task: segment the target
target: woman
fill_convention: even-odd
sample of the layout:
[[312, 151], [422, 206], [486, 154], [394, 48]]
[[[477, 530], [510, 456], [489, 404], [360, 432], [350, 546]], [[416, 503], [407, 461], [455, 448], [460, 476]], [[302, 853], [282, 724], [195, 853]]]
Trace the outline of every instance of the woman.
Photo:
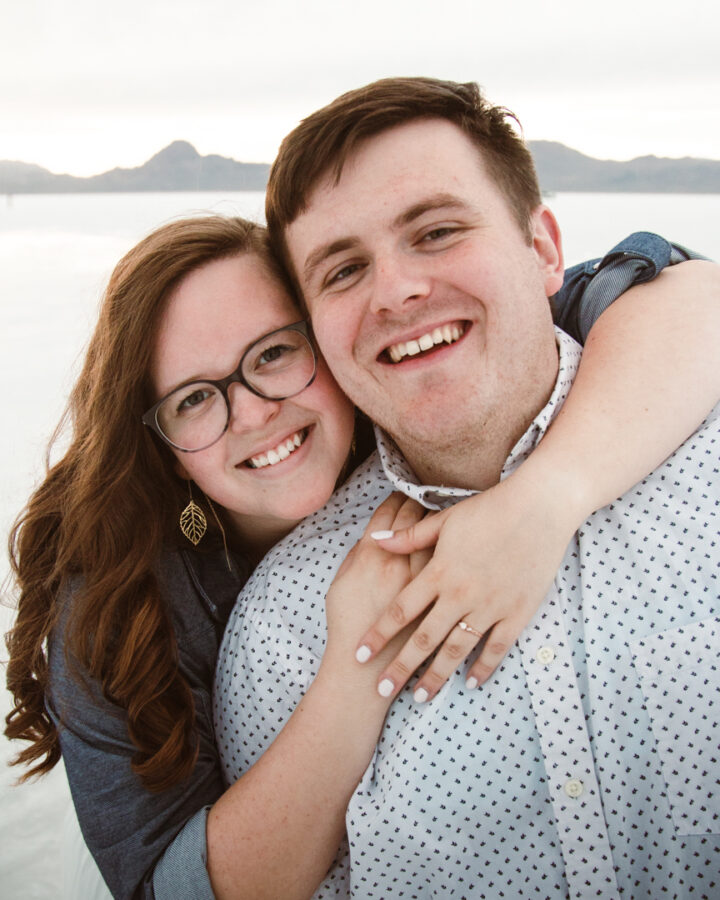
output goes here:
[[[173, 223], [148, 236], [121, 261], [112, 276], [83, 370], [70, 400], [73, 442], [34, 495], [14, 532], [12, 558], [20, 593], [17, 622], [9, 637], [8, 684], [16, 699], [5, 733], [31, 742], [18, 759], [45, 773], [63, 755], [84, 833], [115, 896], [211, 896], [242, 856], [242, 879], [231, 879], [232, 891], [249, 896], [309, 896], [324, 874], [342, 837], [344, 808], [371, 755], [389, 701], [375, 691], [378, 675], [399, 647], [397, 642], [361, 668], [352, 660], [356, 645], [374, 618], [419, 569], [422, 559], [390, 558], [367, 537], [345, 567], [328, 600], [328, 642], [322, 668], [296, 712], [261, 761], [225, 792], [213, 743], [209, 696], [218, 642], [232, 602], [254, 562], [303, 516], [325, 504], [351, 457], [354, 415], [321, 362], [309, 366], [310, 347], [280, 272], [265, 247], [262, 229], [240, 220], [210, 217]], [[417, 512], [396, 497], [376, 513], [370, 530], [398, 530], [417, 520]], [[302, 361], [289, 379], [271, 368], [287, 355]], [[203, 851], [207, 831], [209, 877], [186, 865]], [[195, 415], [214, 395], [218, 410], [195, 429]], [[223, 836], [245, 827], [244, 844], [224, 845]], [[377, 609], [342, 600], [379, 594]], [[626, 479], [613, 470], [601, 479], [603, 493], [615, 477], [620, 493]], [[543, 594], [520, 606], [525, 623]], [[638, 460], [622, 460], [633, 481]], [[654, 446], [645, 452], [651, 469], [659, 448]]]

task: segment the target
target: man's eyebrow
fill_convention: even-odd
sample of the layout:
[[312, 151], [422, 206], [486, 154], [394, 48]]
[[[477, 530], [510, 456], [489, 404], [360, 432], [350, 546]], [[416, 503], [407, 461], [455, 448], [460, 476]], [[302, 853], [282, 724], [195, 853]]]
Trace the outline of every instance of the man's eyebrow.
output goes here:
[[393, 228], [400, 228], [411, 223], [418, 218], [430, 211], [442, 209], [468, 209], [468, 204], [453, 194], [445, 193], [440, 193], [421, 200], [402, 212], [393, 222]]
[[303, 277], [306, 283], [309, 282], [316, 269], [328, 258], [333, 255], [355, 247], [358, 243], [358, 239], [354, 237], [348, 237], [335, 240], [322, 245], [312, 252], [308, 257], [303, 268]]
[[[453, 194], [447, 193], [439, 193], [421, 200], [399, 214], [393, 222], [392, 227], [397, 229], [409, 224], [427, 212], [438, 209], [468, 209], [468, 204]], [[306, 284], [310, 281], [317, 268], [332, 255], [343, 252], [356, 246], [360, 243], [359, 238], [351, 236], [337, 239], [322, 245], [312, 252], [308, 257], [303, 268], [303, 278]]]

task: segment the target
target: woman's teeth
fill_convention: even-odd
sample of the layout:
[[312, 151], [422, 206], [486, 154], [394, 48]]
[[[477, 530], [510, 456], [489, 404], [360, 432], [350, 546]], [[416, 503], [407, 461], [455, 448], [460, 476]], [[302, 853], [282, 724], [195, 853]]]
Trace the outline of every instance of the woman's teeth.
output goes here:
[[268, 466], [273, 466], [289, 457], [304, 441], [307, 435], [307, 430], [296, 433], [282, 442], [274, 448], [257, 456], [251, 458], [245, 463], [251, 468], [262, 468]]
[[451, 344], [458, 340], [464, 334], [464, 327], [457, 325], [444, 325], [415, 339], [405, 342], [400, 342], [389, 347], [387, 352], [393, 362], [397, 363], [407, 356], [414, 356], [435, 346], [444, 343]]

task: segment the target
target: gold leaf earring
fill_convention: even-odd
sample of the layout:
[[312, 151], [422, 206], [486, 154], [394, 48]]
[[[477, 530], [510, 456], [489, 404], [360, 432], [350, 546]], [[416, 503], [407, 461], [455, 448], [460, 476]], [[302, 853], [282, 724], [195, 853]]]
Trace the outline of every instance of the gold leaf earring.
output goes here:
[[207, 521], [204, 513], [201, 507], [195, 503], [192, 497], [191, 483], [188, 482], [190, 495], [190, 499], [187, 505], [181, 513], [179, 521], [180, 528], [184, 536], [196, 547], [206, 532], [207, 528]]

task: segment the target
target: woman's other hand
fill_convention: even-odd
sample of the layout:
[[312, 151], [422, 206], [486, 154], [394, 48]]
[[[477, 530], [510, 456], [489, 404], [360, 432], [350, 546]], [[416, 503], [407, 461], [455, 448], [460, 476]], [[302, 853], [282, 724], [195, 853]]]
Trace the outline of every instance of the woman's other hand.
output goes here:
[[[422, 570], [433, 553], [430, 549], [419, 548], [408, 552], [389, 552], [370, 536], [373, 532], [390, 530], [403, 532], [416, 526], [426, 512], [418, 503], [396, 492], [385, 500], [374, 513], [361, 539], [349, 553], [337, 573], [326, 598], [326, 610], [328, 625], [328, 642], [323, 662], [340, 662], [346, 669], [357, 647], [359, 638]], [[402, 643], [398, 638], [381, 657], [386, 662], [390, 660]], [[384, 643], [383, 647], [402, 629], [397, 627]], [[377, 646], [375, 655], [376, 659], [382, 647]]]
[[380, 538], [378, 542], [391, 553], [405, 554], [436, 545], [433, 557], [414, 580], [402, 590], [356, 646], [357, 661], [373, 659], [393, 637], [426, 612], [394, 659], [378, 677], [378, 691], [384, 696], [394, 696], [420, 665], [437, 649], [435, 658], [414, 688], [416, 702], [429, 701], [468, 655], [484, 640], [480, 652], [468, 671], [467, 688], [474, 688], [487, 680], [532, 618], [548, 591], [575, 527], [573, 516], [553, 517], [559, 510], [554, 486], [537, 478], [529, 478], [523, 465], [512, 476], [488, 490], [407, 527], [390, 538]]

